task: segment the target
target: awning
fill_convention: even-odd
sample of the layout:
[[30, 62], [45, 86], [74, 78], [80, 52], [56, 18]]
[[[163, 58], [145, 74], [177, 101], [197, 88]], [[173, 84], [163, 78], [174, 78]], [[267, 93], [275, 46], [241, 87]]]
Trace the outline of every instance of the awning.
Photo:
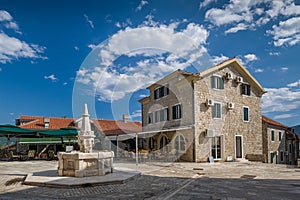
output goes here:
[[[61, 138], [20, 138], [18, 143], [21, 144], [61, 144], [62, 142]], [[63, 142], [65, 143], [72, 142], [77, 142], [77, 138], [63, 138]]]
[[0, 137], [10, 137], [27, 136], [34, 136], [36, 135], [36, 131], [27, 129], [23, 129], [16, 126], [10, 125], [0, 125]]
[[52, 137], [76, 137], [78, 134], [78, 130], [75, 128], [60, 128], [62, 129], [54, 130], [49, 130], [37, 131], [37, 132], [39, 136]]

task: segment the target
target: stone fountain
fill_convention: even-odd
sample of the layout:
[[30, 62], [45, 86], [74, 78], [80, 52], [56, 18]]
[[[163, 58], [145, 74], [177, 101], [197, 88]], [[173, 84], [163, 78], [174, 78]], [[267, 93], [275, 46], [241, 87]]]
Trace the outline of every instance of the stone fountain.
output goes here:
[[109, 173], [113, 173], [113, 163], [114, 151], [93, 151], [94, 141], [95, 136], [93, 131], [91, 129], [91, 125], [92, 121], [89, 118], [87, 103], [84, 106], [84, 111], [81, 118], [74, 123], [78, 123], [79, 132], [78, 135], [78, 140], [80, 148], [80, 151], [62, 152], [58, 152], [58, 175], [61, 176], [81, 177], [98, 176], [102, 176]]

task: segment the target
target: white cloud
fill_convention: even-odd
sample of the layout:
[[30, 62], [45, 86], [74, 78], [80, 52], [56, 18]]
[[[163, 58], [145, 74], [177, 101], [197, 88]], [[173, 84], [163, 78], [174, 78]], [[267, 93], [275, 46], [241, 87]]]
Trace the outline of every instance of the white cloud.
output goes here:
[[89, 44], [88, 47], [92, 49], [95, 49], [97, 45], [93, 44]]
[[147, 4], [148, 4], [148, 1], [144, 0], [141, 0], [141, 1], [137, 8], [136, 7], [136, 11], [138, 11], [142, 10], [143, 7]]
[[13, 17], [8, 12], [4, 10], [0, 10], [0, 24], [1, 22], [4, 26], [5, 27], [8, 29], [12, 29], [17, 31], [19, 28], [16, 22], [14, 22]]
[[258, 68], [256, 70], [255, 68], [255, 73], [261, 73], [265, 70]]
[[243, 23], [240, 23], [236, 25], [236, 26], [225, 31], [225, 34], [231, 33], [235, 33], [242, 30], [247, 30], [248, 28], [248, 26]]
[[74, 48], [77, 52], [78, 51], [81, 49], [77, 46], [74, 46]]
[[216, 65], [230, 58], [228, 58], [228, 57], [223, 55], [222, 53], [221, 56], [213, 56], [211, 62], [215, 65]]
[[132, 118], [141, 117], [142, 115], [142, 111], [141, 110], [137, 110], [135, 111], [130, 114], [130, 118]]
[[58, 80], [53, 73], [52, 75], [51, 75], [47, 76], [44, 76], [44, 79], [49, 79], [53, 82], [59, 81]]
[[[35, 44], [30, 44], [15, 37], [10, 36], [5, 33], [4, 30], [0, 30], [0, 63], [4, 64], [13, 60], [21, 58], [38, 58], [47, 59], [47, 58], [40, 55], [40, 54], [45, 53], [44, 52], [46, 48]], [[0, 11], [0, 26], [2, 26], [8, 29], [12, 29], [16, 32], [20, 34], [19, 28], [17, 24], [13, 19], [13, 17], [7, 11], [1, 10]]]
[[14, 59], [25, 58], [39, 58], [46, 59], [46, 57], [41, 56], [40, 53], [44, 53], [45, 47], [40, 46], [33, 44], [29, 44], [14, 37], [9, 36], [4, 33], [0, 33], [0, 62], [4, 64], [8, 62], [10, 62]]
[[269, 52], [269, 55], [274, 56], [279, 56], [280, 54], [280, 52]]
[[116, 27], [121, 28], [122, 26], [120, 22], [116, 22], [115, 25]]
[[84, 13], [84, 17], [92, 29], [94, 29], [94, 25], [93, 21], [89, 19], [89, 17], [85, 14]]
[[248, 63], [259, 59], [258, 58], [255, 54], [248, 54], [244, 56], [245, 60], [245, 63]]
[[254, 30], [258, 27], [266, 24], [270, 22], [274, 23], [277, 18], [283, 20], [277, 25], [273, 25], [271, 30], [267, 30], [268, 34], [273, 36], [274, 42], [272, 43], [276, 46], [288, 45], [290, 46], [298, 44], [300, 41], [300, 15], [300, 6], [295, 4], [293, 0], [243, 0], [244, 1], [236, 0], [232, 0], [221, 8], [212, 8], [208, 10], [205, 14], [205, 19], [212, 23], [213, 25], [218, 26], [226, 25], [229, 29], [225, 31], [225, 34], [231, 33], [235, 33], [241, 30]]
[[[106, 45], [99, 45], [99, 63], [90, 68], [83, 68], [77, 72], [77, 82], [90, 85], [97, 92], [100, 101], [112, 101], [122, 99], [126, 95], [146, 87], [168, 74], [178, 69], [183, 69], [195, 62], [206, 52], [205, 44], [209, 33], [203, 26], [193, 23], [187, 24], [186, 27], [180, 30], [174, 30], [178, 27], [175, 22], [168, 25], [160, 24], [155, 23], [155, 26], [147, 26], [144, 24], [135, 28], [128, 27], [119, 31], [108, 40]], [[121, 66], [119, 71], [113, 64], [114, 60], [121, 55], [131, 57], [143, 56], [148, 57], [135, 62], [134, 66]], [[166, 56], [161, 56], [167, 52], [171, 53]]]
[[199, 7], [200, 9], [205, 7], [214, 2], [216, 2], [216, 0], [204, 0], [204, 1], [200, 3]]
[[282, 115], [278, 115], [274, 116], [274, 119], [284, 119], [291, 118], [297, 116], [296, 114], [280, 114]]
[[285, 72], [289, 69], [287, 67], [283, 67], [281, 68], [282, 72]]
[[145, 94], [141, 94], [140, 96], [139, 94], [139, 98], [143, 98], [149, 96]]
[[272, 26], [273, 30], [270, 30], [266, 32], [272, 35], [273, 35], [274, 43], [275, 46], [280, 46], [285, 45], [292, 46], [300, 42], [300, 16], [298, 17], [294, 17], [284, 21], [280, 21], [278, 26], [276, 25], [274, 25]]
[[298, 81], [291, 83], [286, 86], [290, 87], [296, 87], [300, 86], [300, 78]]
[[65, 82], [63, 84], [64, 86], [68, 84], [69, 83]]
[[282, 87], [284, 88], [266, 88], [267, 93], [263, 95], [262, 102], [263, 113], [278, 112], [288, 112], [292, 110], [296, 109], [300, 107], [300, 91], [298, 90], [291, 90], [293, 89], [286, 87]]

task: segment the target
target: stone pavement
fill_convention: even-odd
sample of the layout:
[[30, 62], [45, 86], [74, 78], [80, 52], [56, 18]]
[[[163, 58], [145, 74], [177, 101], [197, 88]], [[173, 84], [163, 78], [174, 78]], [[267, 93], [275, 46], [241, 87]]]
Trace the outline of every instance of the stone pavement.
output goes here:
[[57, 168], [57, 161], [44, 161], [6, 162], [4, 161], [0, 163], [0, 199], [300, 199], [300, 168], [296, 168], [284, 165], [276, 165], [250, 162], [214, 163], [165, 163], [153, 162], [141, 164], [137, 166], [133, 163], [115, 163], [115, 167], [129, 168], [133, 170], [139, 171], [143, 174], [123, 184], [105, 185], [76, 188], [52, 188], [23, 185], [22, 182], [27, 174], [37, 172], [43, 172], [49, 170], [53, 170]]

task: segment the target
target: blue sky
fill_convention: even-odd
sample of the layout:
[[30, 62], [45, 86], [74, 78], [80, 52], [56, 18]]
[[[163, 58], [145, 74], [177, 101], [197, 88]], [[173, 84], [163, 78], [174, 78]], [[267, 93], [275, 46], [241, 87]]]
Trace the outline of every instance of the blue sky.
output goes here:
[[[243, 0], [219, 1], [213, 0], [197, 1], [193, 0], [115, 1], [20, 1], [0, 0], [0, 124], [9, 123], [13, 124], [15, 119], [22, 115], [57, 116], [78, 117], [83, 108], [83, 103], [88, 103], [93, 117], [109, 119], [120, 119], [123, 112], [127, 113], [135, 120], [140, 120], [140, 106], [137, 100], [148, 94], [144, 88], [165, 75], [177, 69], [196, 71], [230, 58], [236, 56], [268, 92], [263, 98], [263, 114], [289, 126], [300, 124], [299, 118], [300, 112], [300, 70], [298, 62], [300, 42], [300, 2], [296, 0]], [[204, 58], [210, 62], [201, 65]]]

